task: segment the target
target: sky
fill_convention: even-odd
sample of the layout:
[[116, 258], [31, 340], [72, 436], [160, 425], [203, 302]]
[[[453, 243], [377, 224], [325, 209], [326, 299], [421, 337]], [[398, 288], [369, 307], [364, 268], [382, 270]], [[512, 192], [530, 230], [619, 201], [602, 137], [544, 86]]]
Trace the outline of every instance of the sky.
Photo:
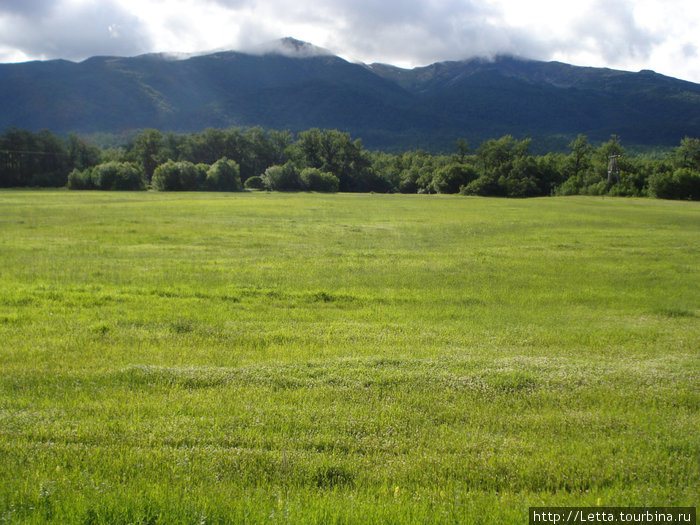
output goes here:
[[634, 71], [644, 69], [700, 83], [700, 2], [694, 0], [427, 0], [0, 0], [0, 63], [60, 58], [77, 61], [96, 55], [131, 56], [149, 52], [195, 53], [221, 49], [244, 50], [287, 36], [315, 44], [352, 61], [388, 63], [403, 67], [414, 67], [441, 61], [508, 54], [538, 60], [556, 60], [582, 66], [606, 67]]

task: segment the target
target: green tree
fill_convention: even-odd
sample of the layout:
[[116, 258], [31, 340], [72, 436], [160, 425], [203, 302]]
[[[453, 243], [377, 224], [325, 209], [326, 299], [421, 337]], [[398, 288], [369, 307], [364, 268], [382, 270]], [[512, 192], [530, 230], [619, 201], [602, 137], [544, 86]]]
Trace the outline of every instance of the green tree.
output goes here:
[[320, 130], [316, 128], [299, 133], [298, 140], [295, 146], [299, 163], [304, 167], [313, 167], [332, 174], [339, 178], [339, 191], [387, 191], [391, 189], [391, 183], [379, 177], [372, 167], [371, 157], [363, 149], [362, 140], [352, 140], [349, 134], [334, 130]]
[[486, 141], [480, 145], [476, 152], [477, 158], [481, 165], [483, 171], [499, 177], [508, 173], [515, 159], [529, 155], [529, 149], [530, 139], [526, 139], [519, 141], [510, 135], [506, 135], [498, 139], [493, 139]]
[[433, 187], [439, 193], [448, 193], [453, 194], [459, 192], [461, 187], [468, 185], [469, 183], [478, 178], [478, 174], [475, 168], [472, 166], [461, 164], [453, 163], [438, 169], [433, 178]]
[[684, 200], [700, 200], [700, 173], [694, 172], [688, 168], [678, 168], [672, 173], [665, 172], [656, 173], [650, 177], [649, 184], [649, 191], [651, 196], [658, 198]]
[[576, 139], [569, 144], [571, 152], [567, 159], [565, 167], [567, 175], [576, 177], [591, 167], [591, 158], [593, 149], [585, 135], [579, 134]]
[[92, 169], [92, 182], [95, 188], [102, 190], [138, 190], [143, 189], [142, 173], [140, 169], [135, 163], [111, 162], [101, 164]]
[[70, 170], [70, 164], [67, 150], [64, 146], [64, 141], [46, 129], [36, 133], [37, 151], [33, 161], [34, 171], [30, 180], [30, 185], [35, 186], [65, 186], [67, 182], [67, 177]]
[[199, 189], [205, 179], [206, 173], [202, 168], [188, 161], [175, 162], [170, 160], [155, 169], [151, 182], [153, 189], [160, 191], [182, 191]]
[[681, 142], [679, 147], [674, 150], [674, 163], [677, 168], [686, 168], [697, 173], [700, 173], [700, 138], [685, 137]]
[[330, 173], [322, 172], [317, 168], [305, 168], [300, 175], [300, 181], [303, 188], [308, 191], [329, 192], [338, 192], [339, 182], [337, 177]]
[[536, 164], [529, 152], [530, 139], [518, 140], [508, 134], [498, 139], [492, 139], [485, 142], [479, 147], [476, 153], [478, 161], [482, 169], [482, 173], [479, 178], [466, 186], [465, 192], [469, 194], [519, 197], [539, 195], [539, 179]]
[[67, 181], [67, 188], [71, 190], [91, 190], [96, 189], [93, 180], [92, 174], [93, 168], [87, 168], [82, 171], [74, 168], [69, 175]]
[[71, 168], [81, 170], [98, 165], [102, 157], [102, 151], [96, 146], [89, 145], [83, 138], [75, 134], [71, 133], [67, 137], [68, 149], [68, 153]]
[[283, 166], [276, 165], [267, 168], [262, 178], [263, 181], [266, 188], [270, 190], [283, 191], [296, 190], [300, 189], [299, 173], [295, 167], [290, 161]]
[[324, 166], [325, 160], [322, 154], [322, 132], [317, 128], [313, 128], [299, 133], [296, 146], [301, 155], [303, 163], [307, 167], [319, 168], [320, 169]]
[[33, 175], [37, 169], [37, 155], [25, 152], [39, 152], [38, 140], [32, 132], [13, 127], [6, 130], [0, 137], [0, 151], [2, 155], [0, 169], [0, 186], [6, 187], [19, 186], [29, 186]]
[[504, 194], [502, 188], [493, 174], [482, 174], [480, 177], [463, 187], [460, 191], [461, 194], [466, 195], [489, 196], [496, 196]]
[[133, 142], [130, 149], [130, 153], [134, 160], [140, 165], [147, 182], [150, 182], [155, 170], [164, 160], [164, 147], [165, 145], [163, 136], [161, 132], [155, 129], [146, 129], [134, 138]]
[[237, 163], [224, 157], [213, 164], [208, 170], [206, 176], [206, 185], [207, 189], [219, 191], [240, 191], [242, 188], [240, 177], [240, 169]]
[[253, 189], [260, 190], [265, 189], [265, 184], [261, 176], [252, 176], [245, 181], [244, 186], [247, 189]]
[[509, 197], [532, 197], [542, 195], [538, 185], [539, 175], [535, 159], [531, 155], [518, 157], [513, 160], [512, 165], [508, 173], [500, 176], [498, 180], [498, 185], [502, 188], [505, 195]]
[[465, 163], [466, 158], [469, 153], [469, 147], [468, 143], [464, 138], [460, 137], [453, 143], [457, 149], [457, 161], [462, 164]]

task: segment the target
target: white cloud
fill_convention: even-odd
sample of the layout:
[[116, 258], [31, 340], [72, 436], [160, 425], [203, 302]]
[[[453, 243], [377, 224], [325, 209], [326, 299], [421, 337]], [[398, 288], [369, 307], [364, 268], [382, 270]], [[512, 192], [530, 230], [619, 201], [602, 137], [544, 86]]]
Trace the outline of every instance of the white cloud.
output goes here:
[[197, 52], [222, 48], [245, 49], [286, 35], [305, 40], [349, 58], [367, 62], [380, 61], [406, 66], [422, 65], [437, 61], [508, 53], [543, 60], [555, 59], [581, 65], [637, 70], [643, 68], [700, 82], [700, 42], [696, 32], [700, 24], [700, 7], [695, 0], [580, 0], [574, 3], [557, 0], [422, 0], [320, 0], [305, 2], [276, 0], [5, 0], [0, 5], [0, 60], [61, 57], [75, 60], [97, 54], [135, 54], [152, 51]]
[[139, 23], [138, 19], [114, 1], [88, 2], [65, 0], [60, 1], [34, 0], [27, 2], [14, 1], [0, 4], [0, 60], [12, 60], [15, 56], [24, 59], [41, 59], [58, 58], [75, 59], [104, 54], [125, 55], [138, 53], [151, 46], [149, 28]]

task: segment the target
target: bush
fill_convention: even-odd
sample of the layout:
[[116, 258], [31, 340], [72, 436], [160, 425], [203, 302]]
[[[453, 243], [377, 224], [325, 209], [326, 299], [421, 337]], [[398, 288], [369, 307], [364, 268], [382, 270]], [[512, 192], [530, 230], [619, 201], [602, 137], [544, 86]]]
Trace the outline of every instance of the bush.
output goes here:
[[323, 172], [316, 168], [306, 168], [301, 172], [300, 177], [302, 188], [308, 191], [329, 192], [337, 192], [339, 185], [339, 179], [331, 173]]
[[262, 177], [262, 181], [267, 189], [280, 191], [291, 190], [296, 190], [300, 189], [299, 175], [295, 167], [289, 162], [283, 166], [276, 165], [268, 168], [267, 169]]
[[95, 185], [93, 184], [92, 173], [92, 168], [88, 168], [82, 171], [75, 169], [68, 175], [67, 185], [68, 189], [75, 190], [90, 190], [95, 189]]
[[158, 191], [179, 191], [196, 190], [200, 188], [206, 177], [206, 171], [204, 171], [203, 165], [195, 165], [189, 161], [175, 162], [169, 159], [169, 161], [157, 167], [151, 180], [152, 188]]
[[668, 172], [658, 172], [653, 174], [649, 179], [649, 191], [650, 195], [658, 198], [668, 199], [689, 200], [700, 200], [700, 174], [694, 172], [687, 168], [679, 168], [672, 173]]
[[467, 185], [478, 178], [478, 173], [474, 167], [462, 164], [450, 164], [439, 169], [435, 174], [433, 180], [433, 188], [439, 193], [446, 193], [451, 194], [458, 193], [461, 187]]
[[489, 175], [483, 175], [478, 178], [467, 185], [460, 188], [460, 194], [465, 195], [492, 196], [502, 196], [504, 193], [497, 180], [493, 177]]
[[248, 178], [245, 182], [244, 187], [247, 189], [253, 189], [260, 190], [265, 189], [265, 184], [261, 176], [253, 176]]
[[417, 193], [419, 188], [417, 182], [420, 176], [420, 172], [417, 168], [413, 167], [403, 171], [400, 175], [400, 180], [398, 184], [398, 191], [401, 193]]
[[240, 191], [242, 188], [240, 177], [240, 169], [237, 163], [224, 157], [212, 165], [208, 170], [206, 176], [206, 188], [210, 190], [219, 191]]
[[[200, 188], [206, 188], [207, 182], [206, 180], [208, 172], [211, 166], [207, 164], [203, 163], [198, 163], [194, 166], [197, 170], [197, 179], [199, 182]], [[197, 189], [199, 188], [194, 188]]]
[[136, 164], [123, 162], [112, 161], [98, 165], [92, 171], [92, 183], [95, 188], [102, 190], [139, 190], [144, 188], [141, 171]]

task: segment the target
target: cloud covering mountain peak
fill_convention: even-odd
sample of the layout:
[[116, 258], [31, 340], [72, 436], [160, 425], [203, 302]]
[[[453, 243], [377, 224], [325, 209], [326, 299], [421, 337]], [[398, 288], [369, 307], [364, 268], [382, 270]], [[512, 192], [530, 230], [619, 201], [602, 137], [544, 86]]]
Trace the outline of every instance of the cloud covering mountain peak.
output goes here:
[[334, 54], [331, 51], [314, 45], [310, 43], [296, 39], [292, 37], [286, 37], [281, 39], [271, 41], [247, 49], [243, 49], [244, 52], [257, 55], [276, 54], [294, 58], [307, 58], [317, 56], [330, 56]]

